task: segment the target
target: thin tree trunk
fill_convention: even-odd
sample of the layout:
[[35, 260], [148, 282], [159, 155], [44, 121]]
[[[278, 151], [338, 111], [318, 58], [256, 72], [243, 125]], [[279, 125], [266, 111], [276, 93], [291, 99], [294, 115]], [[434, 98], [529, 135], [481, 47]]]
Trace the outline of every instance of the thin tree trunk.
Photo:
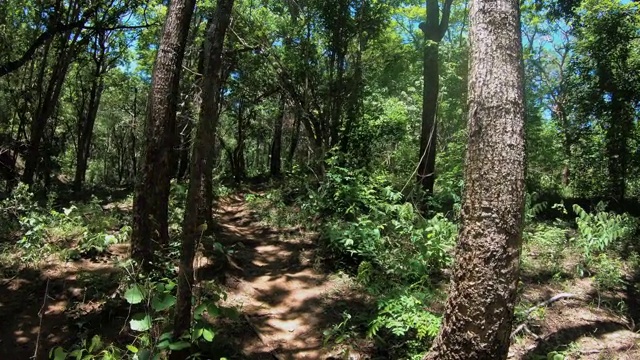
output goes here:
[[67, 38], [61, 39], [61, 44], [49, 83], [46, 90], [39, 100], [36, 115], [30, 129], [30, 139], [28, 152], [26, 158], [22, 181], [27, 184], [32, 185], [35, 179], [36, 172], [41, 159], [41, 155], [40, 150], [43, 137], [47, 124], [50, 118], [54, 113], [57, 106], [68, 71], [71, 60], [75, 53], [75, 49], [70, 49], [77, 43], [79, 36], [79, 32], [76, 32], [70, 42], [71, 46], [67, 43]]
[[135, 181], [137, 174], [137, 164], [136, 147], [137, 149], [136, 140], [137, 112], [137, 104], [138, 88], [134, 86], [133, 112], [132, 117], [132, 122], [130, 132], [131, 159], [131, 180]]
[[296, 110], [295, 115], [294, 122], [292, 130], [291, 141], [288, 153], [287, 162], [288, 169], [290, 170], [293, 168], [294, 160], [299, 141], [300, 131], [300, 127], [301, 123], [300, 118], [302, 116], [301, 112]]
[[280, 113], [276, 117], [274, 121], [274, 131], [273, 138], [270, 151], [270, 175], [277, 178], [281, 176], [281, 163], [282, 141], [283, 117], [284, 119], [286, 108], [286, 99], [284, 95], [282, 95], [281, 103], [280, 108]]
[[74, 191], [81, 192], [85, 179], [88, 162], [90, 154], [93, 131], [104, 86], [104, 80], [102, 76], [104, 72], [102, 61], [96, 63], [96, 68], [90, 94], [89, 100], [86, 111], [83, 108], [81, 118], [79, 119], [78, 132], [77, 157], [76, 170], [74, 180]]
[[[209, 165], [212, 161], [210, 147], [215, 138], [214, 130], [217, 128], [212, 119], [217, 119], [218, 108], [217, 95], [220, 88], [220, 72], [225, 35], [231, 19], [231, 13], [234, 0], [218, 0], [216, 15], [207, 33], [205, 48], [205, 65], [202, 94], [202, 102], [191, 159], [189, 188], [187, 196], [183, 226], [183, 237], [178, 278], [178, 292], [174, 324], [174, 336], [178, 337], [189, 330], [191, 325], [192, 295], [194, 279], [193, 261], [198, 240], [204, 230], [201, 225], [206, 223], [202, 221], [202, 214], [209, 215], [210, 211], [202, 207], [208, 198], [206, 194], [207, 188], [204, 178], [209, 175]], [[211, 207], [210, 203], [203, 207]]]
[[176, 114], [180, 76], [189, 28], [196, 0], [171, 0], [154, 68], [152, 84], [149, 95], [145, 126], [145, 141], [140, 172], [136, 186], [134, 205], [133, 226], [131, 241], [131, 254], [133, 259], [142, 265], [144, 269], [149, 269], [153, 258], [154, 248], [168, 243], [168, 201], [170, 189], [171, 170], [169, 168], [175, 141]]
[[420, 25], [425, 36], [423, 70], [423, 106], [419, 156], [419, 164], [417, 178], [423, 189], [429, 193], [433, 193], [435, 181], [435, 170], [437, 135], [437, 124], [436, 119], [439, 88], [439, 44], [445, 34], [448, 27], [449, 17], [452, 0], [445, 0], [442, 13], [442, 20], [440, 20], [440, 10], [437, 0], [426, 0], [427, 15], [426, 22]]
[[468, 144], [465, 173], [465, 191], [461, 215], [461, 226], [455, 256], [452, 281], [441, 330], [425, 360], [476, 360], [502, 360], [507, 359], [519, 271], [519, 257], [521, 249], [525, 190], [524, 99], [522, 49], [519, 15], [519, 0], [474, 0], [470, 12], [470, 58]]

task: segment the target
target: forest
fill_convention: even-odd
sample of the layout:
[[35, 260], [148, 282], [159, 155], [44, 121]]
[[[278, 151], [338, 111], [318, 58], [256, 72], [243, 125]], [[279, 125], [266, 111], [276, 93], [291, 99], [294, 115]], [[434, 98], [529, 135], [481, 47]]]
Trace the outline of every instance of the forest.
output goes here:
[[640, 359], [640, 209], [640, 0], [1, 0], [0, 11], [0, 359], [106, 360], [265, 359], [381, 360]]

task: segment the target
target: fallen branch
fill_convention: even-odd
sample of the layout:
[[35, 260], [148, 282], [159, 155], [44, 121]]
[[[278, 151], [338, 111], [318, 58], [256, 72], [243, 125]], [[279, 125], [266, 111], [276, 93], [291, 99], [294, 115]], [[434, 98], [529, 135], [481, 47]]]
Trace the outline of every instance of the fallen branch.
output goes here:
[[[538, 309], [542, 307], [546, 307], [550, 305], [555, 302], [563, 299], [576, 298], [576, 295], [569, 293], [561, 293], [526, 310], [524, 314], [525, 319], [523, 323], [516, 327], [516, 329], [512, 332], [510, 337], [513, 339], [517, 334], [523, 330], [528, 330], [529, 333], [533, 333], [527, 328], [527, 322], [531, 313]], [[538, 336], [536, 340], [540, 338]]]

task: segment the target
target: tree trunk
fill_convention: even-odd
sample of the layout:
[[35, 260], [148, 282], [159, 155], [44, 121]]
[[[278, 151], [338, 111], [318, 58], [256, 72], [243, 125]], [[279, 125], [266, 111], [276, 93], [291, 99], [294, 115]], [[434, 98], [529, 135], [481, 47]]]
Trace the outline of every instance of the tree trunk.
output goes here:
[[[34, 119], [31, 125], [29, 147], [26, 157], [22, 182], [32, 186], [36, 172], [41, 161], [41, 154], [40, 150], [43, 137], [47, 124], [56, 109], [68, 71], [71, 60], [75, 54], [76, 49], [73, 48], [78, 41], [80, 33], [76, 32], [70, 41], [65, 38], [61, 38], [59, 49], [49, 82], [46, 90], [40, 97]], [[39, 82], [43, 81], [44, 71], [42, 71]], [[46, 63], [46, 58], [43, 63], [43, 70]], [[68, 38], [71, 34], [66, 34]]]
[[465, 191], [461, 215], [461, 228], [455, 254], [452, 282], [441, 330], [425, 360], [473, 359], [499, 360], [507, 358], [519, 270], [519, 258], [522, 240], [525, 183], [524, 102], [522, 48], [519, 15], [519, 0], [475, 0], [470, 11], [470, 54], [468, 144], [465, 173]]
[[300, 126], [301, 124], [300, 117], [303, 116], [301, 111], [296, 110], [294, 114], [295, 117], [292, 129], [291, 140], [289, 149], [287, 157], [287, 165], [289, 170], [293, 170], [294, 159], [298, 145], [300, 133]]
[[436, 121], [439, 86], [439, 44], [447, 30], [452, 0], [445, 0], [442, 15], [442, 22], [440, 18], [440, 12], [437, 0], [426, 0], [427, 15], [426, 22], [420, 25], [423, 31], [425, 42], [424, 46], [423, 77], [423, 101], [422, 124], [420, 141], [419, 164], [417, 178], [423, 189], [429, 193], [433, 193], [435, 178], [435, 171], [437, 132], [437, 125]]
[[138, 88], [134, 87], [133, 111], [130, 133], [131, 159], [131, 180], [135, 181], [137, 174], [137, 161], [136, 150], [137, 146], [136, 143], [136, 139], [137, 133], [136, 135], [137, 119], [137, 108]]
[[286, 99], [283, 94], [282, 97], [280, 111], [274, 122], [274, 133], [270, 151], [270, 175], [277, 178], [281, 176], [281, 163], [282, 141], [283, 117], [284, 119], [286, 108]]
[[175, 138], [176, 113], [179, 91], [179, 83], [189, 26], [195, 5], [195, 0], [171, 0], [154, 68], [145, 123], [145, 141], [140, 171], [136, 187], [133, 211], [133, 228], [131, 240], [131, 257], [145, 268], [149, 270], [155, 246], [168, 243], [168, 203], [171, 173], [170, 167]]
[[91, 87], [88, 104], [86, 110], [82, 109], [81, 117], [78, 121], [78, 139], [76, 159], [76, 170], [74, 180], [74, 192], [80, 192], [84, 182], [89, 158], [90, 154], [93, 131], [104, 86], [104, 80], [102, 76], [106, 71], [103, 64], [106, 48], [103, 48], [99, 58], [95, 65], [96, 67]]
[[608, 195], [617, 202], [623, 201], [625, 196], [627, 171], [628, 145], [628, 138], [633, 129], [633, 120], [632, 111], [627, 111], [627, 105], [620, 94], [613, 92], [611, 94], [611, 118], [609, 126], [606, 132], [606, 147], [608, 158]]
[[204, 229], [199, 226], [206, 223], [202, 220], [202, 214], [210, 216], [210, 203], [206, 204], [208, 197], [206, 193], [207, 189], [205, 178], [210, 175], [210, 165], [212, 161], [210, 147], [215, 139], [216, 124], [212, 120], [217, 119], [218, 109], [218, 94], [220, 87], [220, 72], [225, 35], [231, 19], [231, 13], [234, 0], [218, 0], [216, 15], [208, 31], [205, 46], [205, 67], [203, 79], [202, 101], [190, 165], [190, 179], [183, 224], [183, 238], [178, 278], [178, 292], [174, 324], [174, 334], [176, 338], [189, 330], [191, 325], [192, 287], [194, 280], [193, 262], [197, 243]]

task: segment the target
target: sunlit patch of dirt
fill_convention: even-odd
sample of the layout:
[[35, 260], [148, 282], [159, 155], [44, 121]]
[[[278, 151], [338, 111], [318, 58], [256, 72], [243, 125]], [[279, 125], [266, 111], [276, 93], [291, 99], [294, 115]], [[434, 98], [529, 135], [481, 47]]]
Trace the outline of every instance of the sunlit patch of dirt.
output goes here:
[[217, 217], [219, 223], [218, 240], [226, 246], [242, 244], [233, 256], [241, 271], [236, 271], [226, 279], [226, 288], [229, 296], [225, 304], [237, 307], [241, 313], [241, 320], [225, 330], [241, 350], [239, 356], [250, 359], [323, 359], [340, 358], [349, 347], [349, 359], [367, 359], [373, 348], [369, 340], [357, 339], [346, 345], [336, 346], [324, 341], [323, 331], [342, 321], [342, 312], [346, 310], [351, 312], [370, 311], [373, 303], [346, 279], [326, 274], [313, 267], [317, 237], [313, 234], [305, 233], [298, 229], [275, 229], [260, 225], [260, 219], [245, 206], [243, 197], [235, 195], [220, 202]]
[[[633, 321], [616, 306], [625, 301], [623, 293], [598, 295], [590, 278], [578, 278], [564, 281], [564, 283], [526, 284], [521, 299], [527, 306], [541, 303], [560, 293], [573, 293], [576, 298], [562, 299], [542, 309], [537, 315], [529, 317], [527, 331], [519, 334], [510, 349], [509, 359], [546, 359], [548, 354], [554, 352], [563, 354], [566, 359], [607, 359], [630, 360], [640, 359], [640, 337]], [[618, 303], [611, 302], [610, 299], [617, 299]]]

